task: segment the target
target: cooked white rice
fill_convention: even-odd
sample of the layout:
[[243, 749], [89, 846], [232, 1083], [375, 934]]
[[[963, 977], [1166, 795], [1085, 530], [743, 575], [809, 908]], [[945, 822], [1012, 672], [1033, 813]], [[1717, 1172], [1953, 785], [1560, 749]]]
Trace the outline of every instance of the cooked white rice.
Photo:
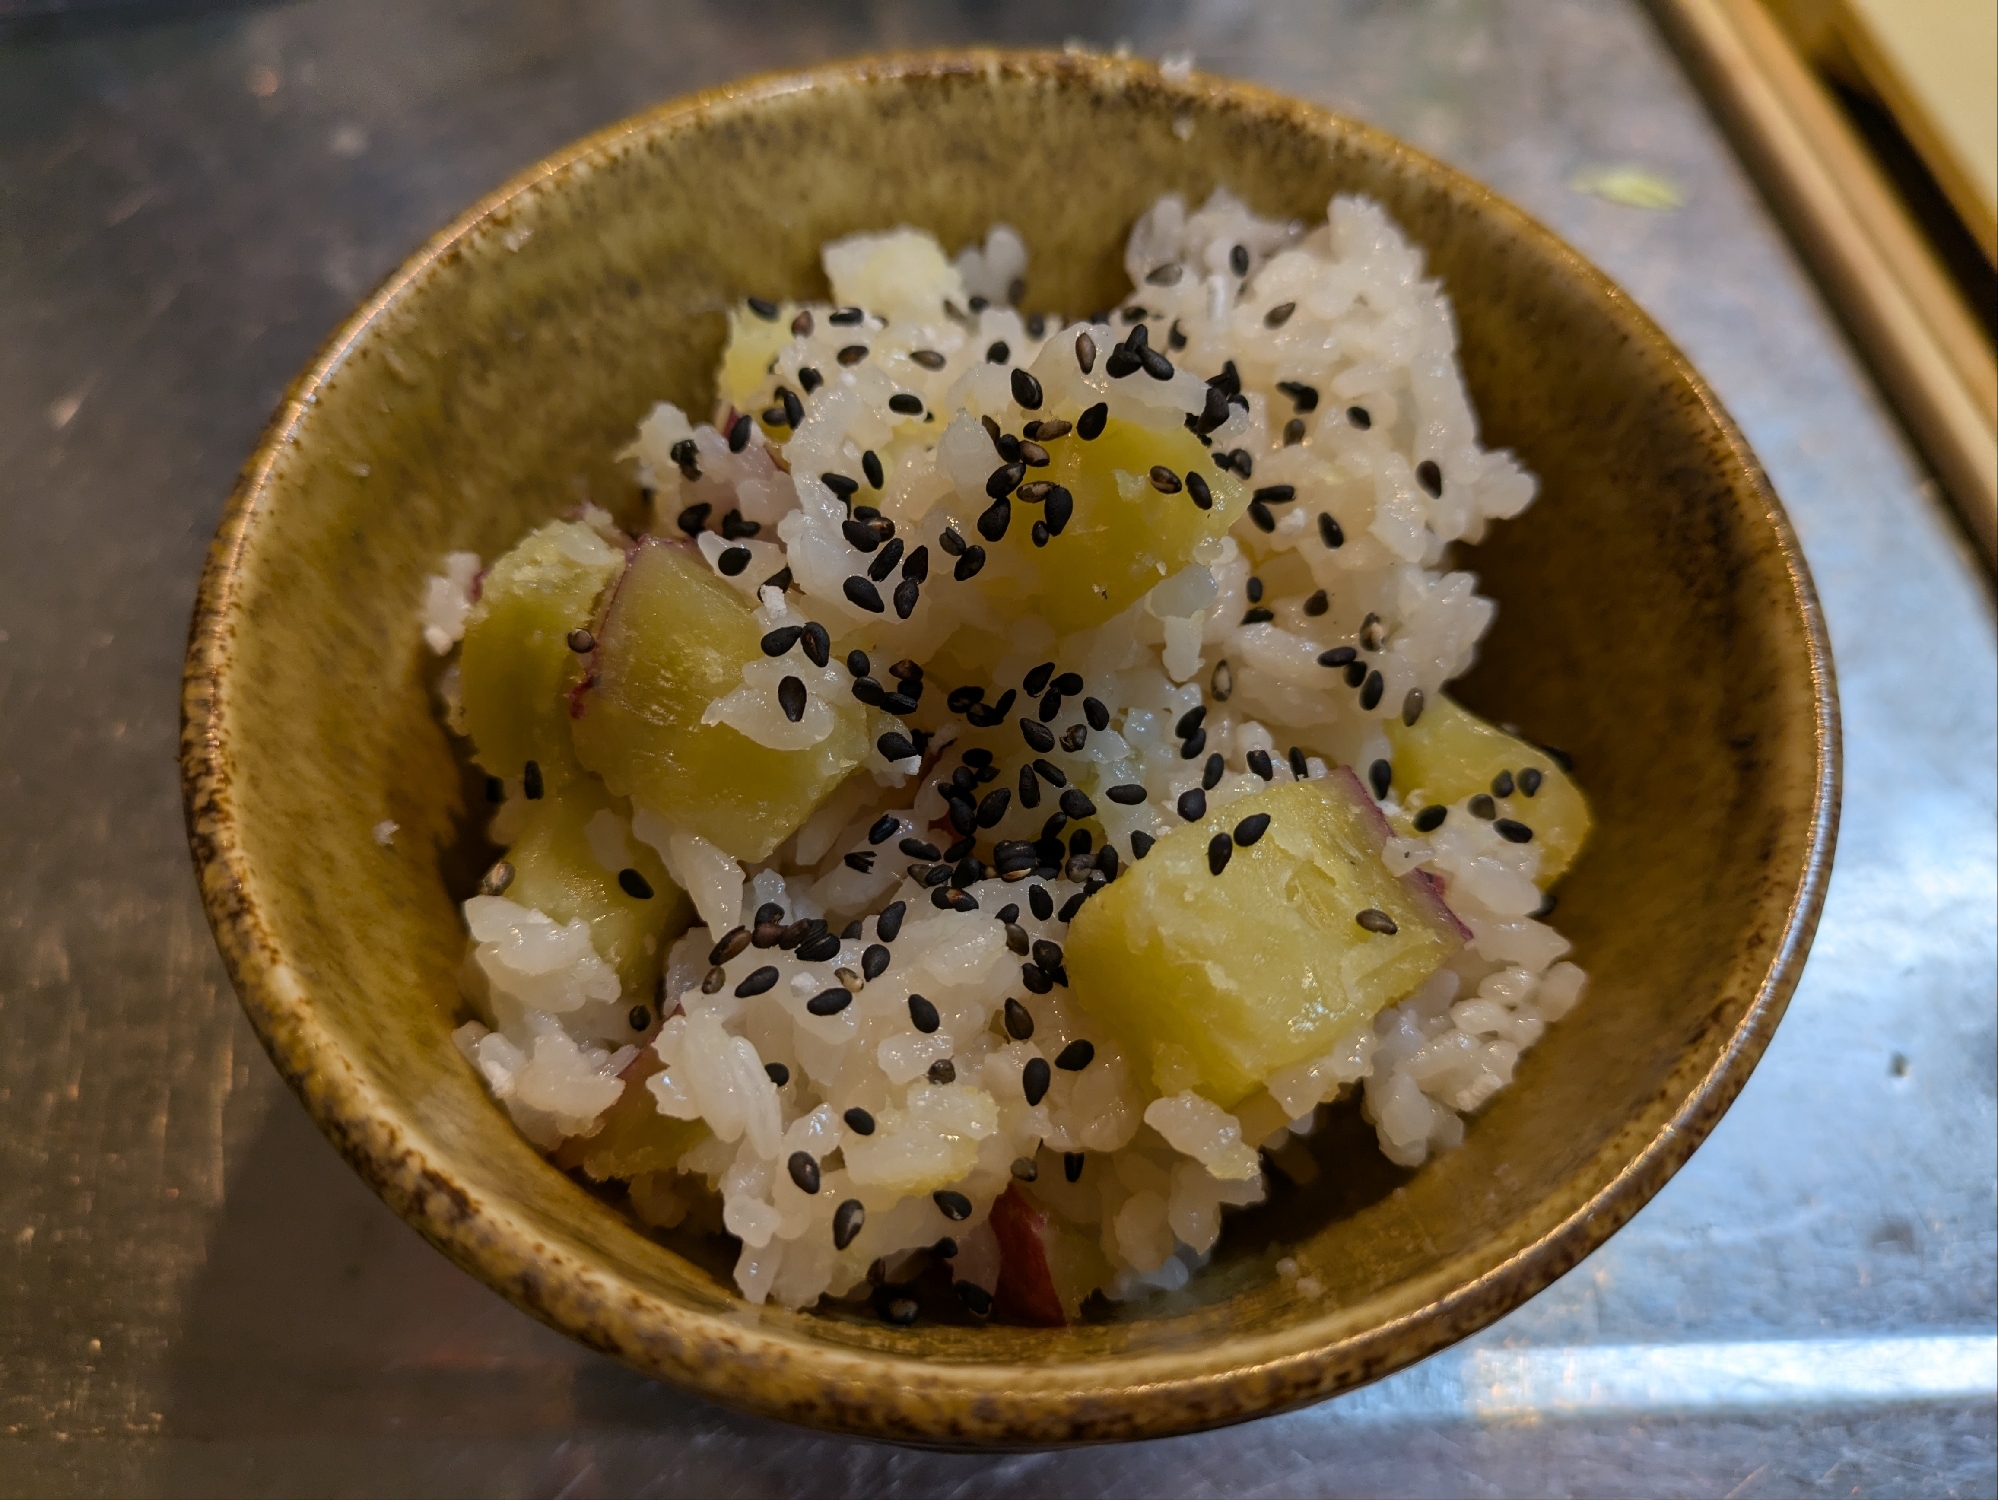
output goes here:
[[[954, 261], [910, 230], [826, 247], [835, 303], [811, 305], [810, 332], [739, 313], [722, 399], [765, 375], [795, 389], [805, 367], [826, 374], [780, 458], [760, 440], [733, 454], [723, 432], [662, 403], [642, 422], [632, 452], [664, 535], [697, 503], [762, 524], [758, 538], [697, 537], [710, 564], [738, 545], [753, 558], [730, 582], [757, 605], [762, 630], [813, 620], [865, 637], [876, 660], [925, 659], [964, 621], [1011, 638], [993, 680], [1014, 681], [1055, 655], [1109, 708], [1116, 727], [1050, 757], [1086, 783], [1142, 782], [1152, 795], [1136, 807], [1097, 803], [1112, 846], [1177, 826], [1170, 808], [1203, 774], [1169, 732], [1179, 715], [1206, 701], [1208, 745], [1227, 762], [1210, 807], [1262, 789], [1246, 757], [1264, 750], [1287, 780], [1286, 747], [1305, 740], [1334, 764], [1364, 766], [1389, 753], [1381, 718], [1464, 671], [1494, 613], [1470, 574], [1445, 568], [1446, 549], [1527, 506], [1535, 485], [1509, 454], [1479, 448], [1445, 295], [1378, 205], [1341, 196], [1318, 227], [1261, 219], [1223, 191], [1195, 212], [1165, 197], [1132, 230], [1125, 259], [1152, 341], [1178, 368], [1166, 381], [1082, 373], [1074, 349], [1085, 329], [1106, 355], [1134, 324], [1124, 310], [1086, 325], [1029, 319], [1007, 302], [1027, 254], [1005, 225]], [[1224, 1207], [1259, 1201], [1267, 1158], [1306, 1178], [1289, 1138], [1311, 1133], [1321, 1107], [1358, 1088], [1384, 1154], [1407, 1167], [1462, 1140], [1465, 1117], [1511, 1081], [1520, 1055], [1579, 1000], [1584, 978], [1540, 912], [1539, 846], [1506, 842], [1486, 819], [1456, 816], [1430, 838], [1390, 838], [1387, 866], [1434, 873], [1470, 937], [1456, 960], [1324, 1057], [1283, 1071], [1232, 1113], [1190, 1091], [1154, 1098], [1063, 988], [1023, 993], [1018, 939], [992, 913], [1013, 904], [1026, 941], [1066, 939], [1060, 912], [1088, 881], [1086, 868], [1039, 880], [1056, 915], [1035, 916], [1021, 882], [990, 878], [966, 885], [977, 911], [938, 910], [895, 843], [927, 832], [949, 809], [935, 784], [876, 754], [764, 864], [750, 869], [651, 810], [599, 815], [590, 838], [607, 870], [627, 864], [627, 838], [651, 845], [693, 900], [701, 922], [672, 945], [650, 1045], [666, 1067], [647, 1083], [661, 1112], [711, 1129], [678, 1166], [631, 1183], [634, 1211], [669, 1226], [710, 1190], [741, 1249], [734, 1276], [745, 1298], [797, 1307], [866, 1289], [867, 1273], [954, 1237], [956, 1280], [992, 1290], [999, 1270], [989, 1210], [1017, 1173], [1036, 1176], [1036, 1198], [1100, 1244], [1115, 1299], [1181, 1286], [1214, 1248]], [[944, 574], [943, 530], [982, 511], [993, 453], [980, 416], [1019, 426], [1008, 378], [1019, 367], [1038, 377], [1050, 414], [1107, 401], [1112, 416], [1175, 428], [1209, 399], [1201, 376], [1233, 362], [1245, 398], [1212, 435], [1214, 450], [1253, 454], [1255, 484], [1298, 488], [1266, 535], [1247, 520], [1110, 623], [1059, 642], [1044, 620], [1008, 617], [1005, 589], [928, 587], [908, 620], [855, 607], [841, 584], [866, 564], [841, 533], [846, 507], [815, 475], [856, 472], [863, 449], [890, 460], [878, 508]], [[636, 1056], [619, 982], [580, 920], [563, 925], [500, 895], [466, 901], [479, 1019], [461, 1027], [456, 1041], [528, 1138], [547, 1150], [596, 1128]], [[747, 666], [743, 684], [706, 714], [773, 748], [816, 743], [849, 679], [838, 659], [818, 674], [796, 654]], [[816, 963], [780, 947], [747, 947], [710, 974], [716, 942], [767, 905], [859, 934]], [[476, 561], [454, 553], [423, 604], [424, 636], [441, 655], [463, 634]], [[1364, 713], [1315, 658], [1368, 629], [1381, 641], [1382, 708]], [[1022, 1069], [1089, 1034], [1097, 1060], [1081, 1072], [1057, 1071], [1041, 1104], [1024, 1103]], [[885, 974], [857, 983], [891, 901], [907, 910]], [[798, 724], [778, 710], [772, 689], [781, 674], [802, 674], [812, 701]], [[1031, 840], [1048, 812], [1015, 805], [989, 837]], [[844, 982], [856, 995], [837, 1015], [808, 1015], [801, 1000]], [[896, 390], [919, 395], [934, 424], [902, 424], [885, 409]], [[836, 1250], [832, 1218], [851, 1199], [866, 1210], [858, 1238]], [[1251, 572], [1270, 578], [1267, 621], [1243, 624]], [[1011, 997], [1033, 1016], [1031, 1040], [1012, 1040], [997, 1019]], [[819, 1191], [803, 1192], [785, 1168], [799, 1150], [823, 1166]], [[1344, 545], [1327, 547], [1313, 518], [1329, 507], [1342, 519]], [[932, 1001], [940, 1023], [925, 1035], [911, 1021], [910, 995]], [[1315, 409], [1295, 412], [1278, 381], [1314, 387]], [[741, 981], [769, 965], [775, 985], [739, 999]], [[687, 480], [671, 450], [690, 439], [700, 477]], [[1449, 477], [1438, 495], [1416, 477], [1425, 459]], [[946, 1216], [937, 1186], [962, 1194], [969, 1216]], [[831, 322], [836, 305], [867, 309], [862, 328]], [[877, 1122], [867, 1137], [842, 1123], [856, 1105]], [[838, 350], [864, 335], [870, 357], [842, 365]], [[899, 820], [885, 844], [868, 841], [884, 812]], [[1315, 588], [1332, 598], [1322, 617], [1300, 607]], [[945, 356], [934, 370], [906, 358], [917, 349]], [[1075, 1152], [1090, 1166], [1071, 1182], [1063, 1164]], [[793, 589], [758, 588], [788, 566]], [[493, 829], [504, 844], [519, 793]], [[1288, 1265], [1300, 1294], [1318, 1285]]]

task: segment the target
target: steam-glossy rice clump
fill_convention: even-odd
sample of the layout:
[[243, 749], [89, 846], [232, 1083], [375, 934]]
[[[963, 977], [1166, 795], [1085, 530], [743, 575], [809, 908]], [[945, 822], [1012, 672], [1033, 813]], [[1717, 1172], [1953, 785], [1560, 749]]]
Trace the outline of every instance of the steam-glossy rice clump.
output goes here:
[[[833, 303], [737, 309], [712, 424], [662, 404], [643, 421], [629, 455], [652, 496], [651, 532], [690, 540], [771, 637], [816, 622], [865, 661], [756, 658], [704, 714], [778, 750], [819, 745], [862, 677], [891, 699], [910, 690], [889, 663], [995, 684], [978, 702], [923, 700], [768, 858], [743, 861], [660, 810], [615, 799], [589, 822], [590, 849], [608, 871], [651, 848], [699, 914], [668, 952], [657, 996], [627, 994], [581, 920], [561, 923], [498, 892], [466, 901], [474, 1020], [457, 1041], [529, 1139], [550, 1152], [585, 1148], [629, 1090], [663, 1118], [690, 1123], [683, 1152], [630, 1175], [633, 1210], [662, 1227], [713, 1209], [742, 1246], [734, 1275], [745, 1297], [793, 1306], [864, 1291], [877, 1261], [892, 1279], [948, 1237], [969, 1304], [999, 1283], [993, 1204], [1018, 1180], [1054, 1218], [1066, 1270], [1117, 1299], [1182, 1285], [1211, 1252], [1225, 1207], [1259, 1201], [1269, 1160], [1301, 1182], [1318, 1170], [1298, 1145], [1324, 1105], [1357, 1088], [1387, 1156], [1411, 1167], [1463, 1138], [1464, 1118], [1511, 1081], [1518, 1056], [1579, 999], [1584, 979], [1543, 917], [1542, 848], [1459, 806], [1429, 834], [1414, 834], [1393, 786], [1375, 788], [1396, 829], [1380, 855], [1393, 875], [1432, 874], [1469, 939], [1418, 991], [1225, 1110], [1191, 1088], [1165, 1089], [1079, 1006], [1062, 967], [1071, 916], [1177, 826], [1190, 793], [1215, 810], [1281, 783], [1390, 759], [1390, 731], [1467, 667], [1494, 611], [1446, 552], [1528, 505], [1535, 486], [1509, 455], [1478, 447], [1445, 296], [1377, 205], [1341, 197], [1315, 228], [1257, 218], [1223, 191], [1195, 213], [1165, 197], [1133, 229], [1124, 258], [1135, 289], [1122, 307], [1077, 324], [1011, 306], [1027, 254], [1006, 226], [950, 262], [929, 238], [906, 230], [827, 246]], [[1081, 543], [1016, 496], [1006, 543], [987, 539], [995, 440], [1102, 405], [1105, 418], [1199, 438], [1218, 468], [1269, 498], [1086, 628], [1061, 628], [1058, 608], [1023, 609], [1012, 557]], [[1089, 718], [1086, 734], [962, 759], [954, 752], [1019, 684], [1003, 723], [1030, 713], [1054, 683], [1052, 735]], [[458, 555], [431, 584], [420, 621], [434, 650], [455, 650], [476, 585], [477, 560]], [[1144, 787], [1141, 802], [1094, 795], [1087, 847], [1048, 831], [1065, 787]], [[577, 556], [634, 545], [597, 510], [564, 542]], [[891, 521], [899, 562], [857, 591], [885, 550], [852, 527]], [[509, 843], [529, 789], [511, 778], [492, 835]], [[1360, 686], [1320, 662], [1341, 642], [1358, 643]], [[1139, 329], [1154, 358], [1133, 376], [1111, 366]], [[1133, 501], [1154, 498], [1147, 473], [1119, 474]], [[784, 679], [802, 683], [802, 712], [786, 709]]]

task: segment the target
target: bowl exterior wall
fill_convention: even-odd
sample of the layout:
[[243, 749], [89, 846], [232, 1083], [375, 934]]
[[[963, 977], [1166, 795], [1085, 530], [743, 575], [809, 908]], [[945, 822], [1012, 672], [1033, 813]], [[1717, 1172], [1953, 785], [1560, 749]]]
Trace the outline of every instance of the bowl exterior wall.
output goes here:
[[[1572, 1266], [1662, 1186], [1742, 1086], [1793, 988], [1823, 893], [1837, 805], [1836, 704], [1822, 622], [1789, 525], [1740, 434], [1678, 352], [1622, 294], [1544, 230], [1476, 185], [1369, 128], [1250, 88], [1089, 57], [978, 53], [877, 60], [747, 84], [670, 105], [587, 140], [500, 190], [432, 241], [360, 309], [295, 385], [245, 472], [215, 543], [193, 624], [184, 696], [183, 770], [190, 838], [212, 922], [251, 1020], [318, 1122], [393, 1206], [456, 1260], [532, 1313], [633, 1365], [731, 1403], [817, 1425], [924, 1443], [1036, 1445], [1182, 1432], [1278, 1410], [1378, 1378], [1495, 1319]], [[1513, 448], [1542, 481], [1537, 504], [1464, 557], [1502, 607], [1466, 700], [1572, 752], [1598, 817], [1595, 840], [1563, 886], [1562, 922], [1593, 985], [1453, 1150], [1413, 1175], [1390, 1169], [1359, 1134], [1326, 1191], [1241, 1220], [1189, 1289], [1072, 1330], [887, 1328], [861, 1318], [747, 1307], [713, 1266], [677, 1253], [544, 1162], [512, 1129], [450, 1043], [464, 938], [454, 902], [476, 879], [464, 830], [477, 809], [434, 706], [437, 669], [414, 622], [425, 579], [450, 549], [495, 556], [530, 526], [587, 498], [629, 515], [638, 492], [616, 455], [655, 399], [706, 411], [728, 307], [745, 295], [823, 295], [817, 248], [831, 237], [908, 222], [958, 248], [1004, 219], [1030, 244], [1027, 306], [1083, 314], [1123, 295], [1123, 236], [1160, 192], [1198, 199], [1219, 185], [1266, 213], [1319, 219], [1339, 191], [1376, 196], [1422, 248], [1457, 309], [1465, 371], [1488, 445]], [[1327, 1295], [1301, 1304], [1272, 1269], [1286, 1253], [1307, 1259]], [[391, 850], [370, 837], [383, 818], [401, 825]]]

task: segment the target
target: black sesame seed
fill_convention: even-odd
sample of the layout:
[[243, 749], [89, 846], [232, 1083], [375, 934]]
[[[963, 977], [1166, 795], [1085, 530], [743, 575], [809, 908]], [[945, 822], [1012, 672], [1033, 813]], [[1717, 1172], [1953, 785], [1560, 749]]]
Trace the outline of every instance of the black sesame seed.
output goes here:
[[706, 502], [685, 507], [676, 518], [676, 525], [682, 532], [691, 537], [696, 536], [704, 529], [707, 519], [712, 510], [712, 506]]
[[876, 921], [877, 936], [884, 942], [892, 943], [899, 935], [906, 912], [906, 902], [898, 900], [883, 909]]
[[1440, 467], [1432, 460], [1423, 460], [1417, 467], [1415, 472], [1418, 483], [1432, 498], [1439, 498], [1442, 492], [1443, 481]]
[[753, 428], [753, 419], [745, 414], [740, 416], [731, 424], [728, 434], [728, 446], [731, 452], [739, 454], [747, 447]]
[[1245, 245], [1238, 244], [1232, 247], [1229, 256], [1230, 268], [1237, 277], [1246, 276], [1250, 267], [1250, 254]]
[[1302, 442], [1306, 435], [1306, 424], [1301, 417], [1294, 417], [1286, 421], [1282, 430], [1282, 446], [1287, 447], [1295, 446]]
[[[1010, 500], [1001, 495], [981, 513], [976, 522], [978, 531], [987, 541], [995, 543], [1003, 539], [1010, 525], [1012, 510]], [[1003, 473], [1009, 472], [1018, 466], [1009, 466]]]
[[1270, 814], [1258, 813], [1242, 820], [1235, 828], [1232, 836], [1234, 844], [1240, 847], [1249, 847], [1256, 843], [1266, 831], [1271, 821]]
[[1232, 855], [1233, 841], [1228, 833], [1217, 833], [1209, 840], [1208, 851], [1208, 861], [1211, 873], [1217, 877], [1224, 871]]
[[779, 387], [777, 394], [781, 404], [786, 424], [794, 429], [802, 425], [804, 415], [802, 402], [798, 395], [787, 388]]
[[1094, 1060], [1095, 1050], [1093, 1043], [1084, 1039], [1076, 1039], [1065, 1046], [1055, 1059], [1055, 1066], [1065, 1071], [1080, 1072]]
[[1112, 803], [1128, 806], [1140, 804], [1147, 800], [1148, 794], [1147, 790], [1143, 785], [1132, 783], [1110, 787], [1105, 794]]
[[850, 477], [833, 471], [828, 471], [820, 475], [821, 482], [839, 498], [844, 501], [849, 500], [858, 490], [858, 483]]
[[986, 559], [986, 554], [982, 546], [972, 545], [964, 548], [953, 570], [954, 579], [961, 582], [974, 577], [982, 568]]
[[1515, 784], [1511, 770], [1501, 770], [1493, 779], [1490, 787], [1492, 795], [1499, 798], [1505, 798], [1513, 795]]
[[1173, 731], [1175, 737], [1184, 740], [1201, 728], [1207, 713], [1207, 705], [1199, 704], [1183, 713], [1175, 723]]
[[1059, 804], [1066, 815], [1078, 821], [1094, 816], [1097, 810], [1089, 797], [1078, 788], [1071, 787], [1063, 792], [1059, 800]]
[[885, 702], [886, 695], [880, 684], [871, 677], [865, 677], [852, 680], [851, 689], [852, 696], [857, 700], [869, 705], [879, 707]]
[[889, 731], [880, 736], [876, 742], [876, 748], [886, 761], [895, 762], [906, 760], [918, 754], [914, 742], [901, 732]]
[[1190, 822], [1197, 821], [1206, 815], [1207, 801], [1204, 790], [1200, 788], [1192, 788], [1180, 794], [1175, 803], [1177, 814], [1185, 821]]
[[722, 938], [710, 951], [709, 960], [711, 965], [724, 964], [739, 954], [750, 945], [751, 935], [747, 926], [737, 926]]
[[1043, 392], [1039, 381], [1026, 370], [1016, 368], [1011, 372], [1010, 385], [1015, 403], [1025, 410], [1039, 410], [1043, 401]]
[[751, 296], [745, 299], [748, 306], [761, 320], [773, 321], [779, 312], [776, 304], [760, 297]]
[[803, 626], [787, 626], [768, 632], [761, 638], [760, 647], [766, 657], [780, 657], [796, 645], [803, 633]]
[[807, 1152], [800, 1150], [791, 1154], [787, 1162], [787, 1171], [794, 1184], [805, 1194], [814, 1195], [820, 1190], [821, 1174], [819, 1163]]
[[1367, 908], [1357, 913], [1355, 920], [1363, 929], [1376, 934], [1392, 936], [1398, 932], [1398, 926], [1388, 914], [1375, 908]]
[[847, 1109], [841, 1117], [846, 1126], [858, 1135], [865, 1137], [873, 1134], [876, 1127], [874, 1117], [866, 1109], [857, 1106]]
[[852, 575], [845, 579], [842, 586], [843, 595], [855, 606], [872, 613], [884, 613], [885, 607], [878, 590], [872, 581], [862, 575]]
[[1529, 768], [1519, 771], [1517, 778], [1518, 791], [1524, 796], [1529, 798], [1536, 795], [1543, 782], [1543, 773], [1536, 768]]
[[1074, 917], [1080, 910], [1085, 898], [1085, 893], [1077, 892], [1064, 903], [1058, 914], [1060, 920], [1066, 923], [1072, 921]]
[[1292, 746], [1288, 753], [1288, 763], [1296, 780], [1306, 780], [1309, 774], [1307, 757], [1300, 746]]
[[1076, 723], [1069, 726], [1062, 734], [1059, 742], [1064, 750], [1073, 753], [1081, 752], [1086, 742], [1088, 733], [1087, 725], [1081, 723]]
[[889, 398], [888, 405], [890, 410], [901, 415], [920, 415], [924, 409], [921, 397], [908, 393], [897, 393]]
[[844, 1251], [860, 1233], [865, 1221], [865, 1207], [859, 1199], [849, 1199], [842, 1202], [835, 1211], [832, 1222], [833, 1238], [836, 1250]]
[[1011, 790], [1000, 786], [987, 794], [978, 807], [975, 821], [978, 827], [988, 829], [995, 827], [1004, 817], [1011, 801]]
[[1183, 743], [1181, 749], [1181, 759], [1191, 760], [1200, 756], [1205, 751], [1207, 736], [1205, 729], [1201, 728], [1194, 731]]
[[919, 1033], [931, 1034], [938, 1030], [941, 1023], [939, 1014], [934, 1004], [919, 993], [908, 996], [907, 1007], [912, 1024]]
[[752, 553], [745, 547], [730, 547], [721, 552], [716, 561], [716, 568], [723, 576], [732, 577], [740, 575], [747, 567], [752, 558]]
[[1202, 784], [1204, 790], [1212, 790], [1220, 781], [1225, 773], [1225, 764], [1222, 756], [1216, 752], [1209, 756], [1203, 769]]
[[1023, 739], [1031, 749], [1043, 753], [1051, 751], [1055, 744], [1054, 734], [1046, 725], [1035, 720], [1023, 717], [1018, 721]]
[[864, 950], [861, 961], [861, 970], [863, 979], [871, 981], [879, 977], [889, 966], [891, 957], [890, 950], [880, 943], [870, 945]]
[[1017, 998], [1010, 997], [1005, 1000], [1003, 1010], [1005, 1028], [1009, 1036], [1017, 1040], [1027, 1040], [1033, 1035], [1035, 1024], [1033, 1016]]
[[955, 1082], [956, 1072], [954, 1064], [949, 1058], [935, 1060], [925, 1074], [930, 1083], [940, 1085]]
[[801, 959], [810, 962], [821, 962], [830, 960], [838, 955], [841, 945], [839, 936], [827, 930], [821, 930], [816, 933], [806, 937], [797, 945], [796, 952]]
[[1267, 327], [1274, 329], [1283, 326], [1293, 314], [1296, 306], [1295, 302], [1284, 302], [1271, 308], [1266, 312], [1264, 320]]
[[877, 857], [872, 850], [851, 851], [843, 857], [843, 863], [849, 868], [863, 874], [871, 873]]
[[737, 997], [750, 998], [765, 993], [775, 986], [779, 977], [779, 972], [775, 967], [766, 965], [755, 970], [737, 985], [734, 992]]
[[1150, 851], [1156, 841], [1150, 834], [1142, 831], [1134, 831], [1130, 836], [1133, 859], [1143, 859]]
[[1085, 684], [1081, 675], [1072, 671], [1068, 671], [1061, 674], [1054, 679], [1051, 686], [1065, 697], [1072, 697], [1080, 694]]
[[1268, 752], [1261, 749], [1253, 749], [1247, 752], [1245, 758], [1248, 768], [1263, 781], [1268, 782], [1273, 779], [1274, 769]]
[[523, 773], [523, 794], [527, 800], [540, 800], [544, 793], [544, 783], [542, 771], [537, 761], [529, 760], [525, 762]]
[[1404, 726], [1413, 727], [1420, 718], [1424, 708], [1424, 696], [1420, 688], [1412, 688], [1405, 696], [1401, 715]]
[[1251, 520], [1257, 528], [1266, 534], [1274, 533], [1276, 522], [1273, 513], [1261, 502], [1252, 500], [1247, 508], [1247, 512]]
[[891, 538], [875, 556], [866, 569], [868, 577], [877, 583], [884, 582], [900, 562], [904, 551], [904, 542], [899, 538]]
[[1029, 1107], [1037, 1106], [1045, 1096], [1051, 1081], [1051, 1069], [1046, 1059], [1037, 1056], [1027, 1062], [1022, 1071], [1022, 1082], [1023, 1094]]
[[1384, 679], [1380, 671], [1376, 670], [1369, 673], [1364, 681], [1359, 700], [1359, 706], [1364, 711], [1371, 711], [1379, 705], [1384, 692]]
[[1509, 842], [1522, 844], [1531, 841], [1534, 832], [1529, 826], [1509, 818], [1498, 818], [1493, 823], [1493, 829]]
[[1099, 402], [1085, 409], [1077, 419], [1075, 425], [1076, 434], [1087, 442], [1100, 436], [1104, 430], [1108, 417], [1107, 403]]
[[869, 844], [877, 846], [895, 836], [901, 825], [900, 819], [893, 812], [882, 815], [869, 829], [867, 836]]
[[787, 720], [795, 724], [802, 721], [808, 702], [808, 696], [805, 684], [797, 677], [788, 675], [781, 679], [777, 689], [779, 705]]
[[637, 900], [650, 900], [654, 894], [653, 886], [642, 873], [636, 869], [627, 867], [619, 871], [617, 878], [620, 888], [628, 895]]
[[1287, 503], [1295, 498], [1295, 486], [1288, 484], [1280, 484], [1260, 487], [1253, 492], [1252, 499], [1269, 504]]
[[841, 347], [836, 356], [838, 363], [844, 366], [851, 366], [865, 360], [869, 353], [868, 346], [860, 343]]
[[910, 618], [920, 598], [920, 584], [916, 579], [905, 576], [892, 593], [891, 600], [897, 617], [906, 620]]
[[1392, 766], [1388, 760], [1381, 758], [1373, 761], [1368, 768], [1368, 779], [1376, 800], [1384, 800], [1390, 790], [1392, 779]]
[[1144, 345], [1136, 350], [1140, 365], [1150, 377], [1160, 381], [1169, 381], [1175, 372], [1174, 367], [1167, 357], [1155, 349]]
[[1055, 912], [1051, 895], [1043, 886], [1037, 884], [1029, 888], [1028, 895], [1029, 906], [1036, 918], [1042, 921], [1050, 920]]
[[1328, 513], [1321, 512], [1318, 519], [1318, 528], [1321, 540], [1328, 549], [1337, 549], [1343, 546], [1345, 540], [1343, 530], [1337, 520]]
[[1412, 824], [1415, 831], [1426, 834], [1434, 831], [1444, 823], [1448, 813], [1448, 807], [1439, 803], [1421, 809], [1414, 814]]
[[726, 982], [726, 974], [723, 968], [717, 966], [709, 969], [704, 976], [700, 987], [702, 995], [710, 995], [718, 993]]
[[1497, 816], [1497, 810], [1493, 799], [1487, 794], [1480, 793], [1470, 798], [1467, 804], [1467, 811], [1473, 816], [1486, 821], [1493, 821]]
[[1275, 618], [1274, 611], [1270, 608], [1258, 606], [1245, 611], [1240, 624], [1245, 626], [1272, 622]]
[[1086, 720], [1091, 728], [1099, 732], [1107, 731], [1110, 723], [1110, 713], [1108, 707], [1093, 696], [1083, 698], [1083, 708]]
[[1344, 679], [1348, 687], [1357, 688], [1362, 686], [1367, 677], [1369, 669], [1366, 663], [1356, 659], [1345, 666]]
[[1080, 1152], [1070, 1152], [1063, 1155], [1064, 1174], [1067, 1181], [1071, 1183], [1079, 1181], [1085, 1165], [1085, 1154]]
[[841, 985], [822, 991], [806, 1003], [806, 1009], [812, 1016], [827, 1017], [840, 1013], [850, 1005], [853, 996]]
[[1306, 414], [1315, 411], [1319, 403], [1319, 393], [1315, 387], [1300, 382], [1279, 381], [1275, 388], [1291, 398], [1295, 412]]
[[595, 649], [595, 640], [593, 635], [588, 629], [579, 627], [570, 631], [565, 639], [570, 651], [580, 655], [587, 655]]
[[812, 394], [824, 384], [824, 378], [820, 371], [812, 367], [801, 367], [798, 376], [800, 384], [805, 394]]

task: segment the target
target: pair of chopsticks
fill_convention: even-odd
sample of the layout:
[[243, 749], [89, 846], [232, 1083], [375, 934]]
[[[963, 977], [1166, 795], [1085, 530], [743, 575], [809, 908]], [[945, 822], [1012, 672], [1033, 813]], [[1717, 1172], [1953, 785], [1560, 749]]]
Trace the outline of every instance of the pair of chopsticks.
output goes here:
[[1790, 46], [1759, 0], [1651, 0], [1651, 7], [1715, 109], [1757, 181], [1878, 375], [1880, 384], [1954, 504], [1989, 566], [1998, 568], [1998, 365], [1983, 332], [1835, 102]]

